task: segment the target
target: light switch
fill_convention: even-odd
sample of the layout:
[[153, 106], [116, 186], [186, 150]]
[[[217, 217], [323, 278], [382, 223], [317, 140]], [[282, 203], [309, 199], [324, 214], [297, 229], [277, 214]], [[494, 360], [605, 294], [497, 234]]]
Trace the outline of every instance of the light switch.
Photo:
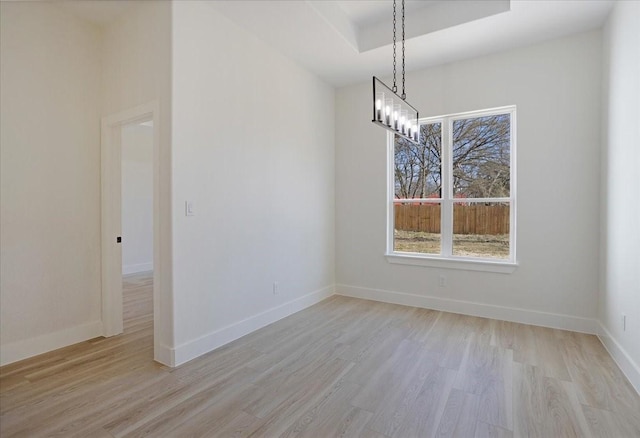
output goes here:
[[188, 216], [193, 216], [195, 215], [194, 204], [192, 201], [186, 201], [185, 204], [185, 215]]

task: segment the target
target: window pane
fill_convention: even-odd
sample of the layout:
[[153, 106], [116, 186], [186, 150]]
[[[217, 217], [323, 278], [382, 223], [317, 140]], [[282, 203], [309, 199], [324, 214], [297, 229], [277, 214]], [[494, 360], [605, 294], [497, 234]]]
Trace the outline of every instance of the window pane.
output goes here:
[[428, 254], [440, 254], [441, 241], [440, 234], [440, 214], [441, 208], [440, 203], [408, 203], [396, 202], [394, 205], [394, 225], [395, 223], [393, 250], [397, 252], [410, 252]]
[[453, 197], [466, 198], [510, 197], [510, 114], [497, 115], [457, 120], [453, 121]]
[[509, 255], [509, 239], [510, 207], [509, 203], [468, 203], [455, 203], [453, 207], [453, 255], [457, 256], [508, 259]]
[[400, 199], [423, 198], [439, 198], [441, 187], [441, 123], [436, 123], [421, 125], [421, 141], [418, 146], [400, 137], [395, 138], [395, 158], [394, 162], [395, 184], [395, 197]]

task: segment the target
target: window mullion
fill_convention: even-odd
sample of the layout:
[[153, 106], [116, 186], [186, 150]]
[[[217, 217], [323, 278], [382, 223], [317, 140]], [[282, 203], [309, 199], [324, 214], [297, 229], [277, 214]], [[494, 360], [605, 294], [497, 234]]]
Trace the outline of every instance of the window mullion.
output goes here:
[[517, 148], [515, 147], [516, 135], [516, 116], [515, 109], [511, 109], [509, 112], [510, 116], [510, 134], [509, 138], [510, 164], [510, 220], [509, 246], [510, 252], [509, 258], [511, 262], [516, 262], [516, 186], [517, 182], [516, 171], [516, 152]]
[[441, 219], [441, 254], [446, 257], [450, 257], [452, 253], [453, 225], [452, 182], [452, 136], [451, 131], [452, 123], [451, 119], [447, 118], [442, 122], [442, 138], [441, 147], [442, 161], [441, 166], [442, 196]]
[[394, 251], [394, 240], [395, 218], [394, 204], [395, 192], [394, 158], [395, 152], [395, 135], [390, 132], [387, 132], [387, 170], [388, 174], [387, 177], [388, 181], [387, 204], [387, 249], [387, 253], [390, 253]]

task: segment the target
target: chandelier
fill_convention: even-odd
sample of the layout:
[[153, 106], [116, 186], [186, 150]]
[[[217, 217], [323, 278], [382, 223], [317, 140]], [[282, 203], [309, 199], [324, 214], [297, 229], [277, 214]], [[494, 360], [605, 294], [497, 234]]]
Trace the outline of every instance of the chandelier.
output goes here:
[[406, 101], [405, 82], [405, 0], [402, 1], [402, 95], [397, 95], [396, 72], [396, 0], [393, 3], [393, 87], [389, 87], [373, 75], [373, 117], [372, 122], [413, 143], [419, 143], [419, 125], [418, 121], [419, 115], [418, 110], [411, 105]]

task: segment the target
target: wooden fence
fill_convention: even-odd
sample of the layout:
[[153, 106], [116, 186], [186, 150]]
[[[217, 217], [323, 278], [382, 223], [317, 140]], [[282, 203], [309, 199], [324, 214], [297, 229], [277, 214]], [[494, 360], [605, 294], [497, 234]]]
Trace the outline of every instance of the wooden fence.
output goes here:
[[[474, 204], [470, 205], [454, 205], [454, 234], [482, 234], [486, 235], [509, 234], [510, 213], [508, 205], [489, 205]], [[441, 208], [439, 204], [394, 204], [396, 230], [429, 232], [430, 233], [440, 233], [440, 220]]]

